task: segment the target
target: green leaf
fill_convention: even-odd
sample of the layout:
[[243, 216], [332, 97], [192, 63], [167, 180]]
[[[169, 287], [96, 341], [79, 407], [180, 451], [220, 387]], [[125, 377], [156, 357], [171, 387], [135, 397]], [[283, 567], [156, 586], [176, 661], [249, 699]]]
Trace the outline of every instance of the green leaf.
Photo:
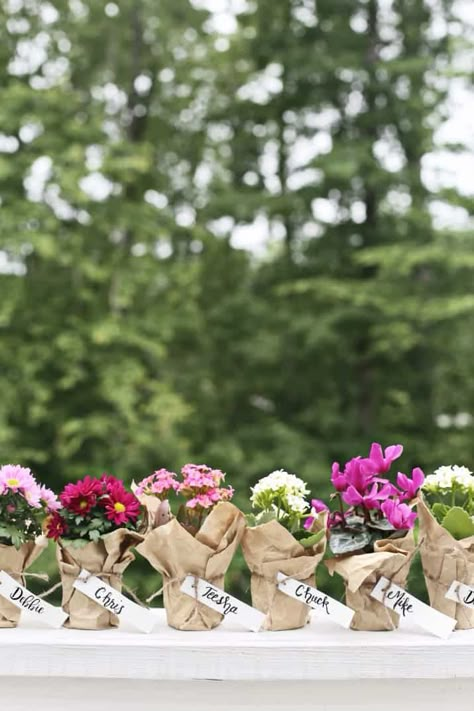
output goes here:
[[304, 548], [309, 548], [314, 546], [318, 544], [324, 537], [326, 533], [325, 529], [323, 529], [307, 537], [300, 538], [299, 541]]
[[448, 512], [442, 521], [442, 525], [457, 541], [468, 537], [474, 535], [474, 523], [468, 513], [460, 507], [453, 507]]
[[438, 523], [442, 524], [445, 517], [451, 508], [446, 504], [441, 503], [437, 502], [432, 505], [431, 510]]
[[330, 536], [330, 548], [334, 555], [341, 555], [356, 552], [361, 552], [372, 542], [372, 534], [368, 531], [352, 532], [340, 529], [332, 529]]
[[381, 519], [377, 521], [372, 521], [366, 525], [371, 529], [374, 529], [382, 531], [386, 531], [391, 532], [395, 530], [393, 526], [389, 522], [387, 519]]
[[89, 537], [91, 541], [96, 542], [101, 538], [101, 535], [99, 531], [97, 530], [92, 530], [90, 531], [89, 532]]

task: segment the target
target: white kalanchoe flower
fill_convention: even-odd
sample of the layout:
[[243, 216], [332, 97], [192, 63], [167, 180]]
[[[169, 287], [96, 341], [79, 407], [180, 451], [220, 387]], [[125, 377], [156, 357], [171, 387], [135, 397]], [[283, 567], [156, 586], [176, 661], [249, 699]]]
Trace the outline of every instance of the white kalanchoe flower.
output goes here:
[[454, 488], [458, 488], [474, 491], [474, 478], [471, 471], [465, 466], [452, 465], [450, 466], [442, 466], [435, 470], [433, 474], [426, 476], [422, 489], [431, 492], [448, 491]]
[[270, 494], [284, 496], [292, 495], [302, 497], [310, 493], [304, 481], [294, 475], [289, 473], [284, 470], [276, 470], [259, 480], [255, 486], [251, 488], [252, 493], [251, 500], [252, 504], [258, 505], [258, 501], [263, 497], [261, 496]]
[[309, 505], [307, 501], [303, 498], [292, 494], [288, 494], [286, 499], [288, 507], [292, 513], [302, 515], [308, 511]]

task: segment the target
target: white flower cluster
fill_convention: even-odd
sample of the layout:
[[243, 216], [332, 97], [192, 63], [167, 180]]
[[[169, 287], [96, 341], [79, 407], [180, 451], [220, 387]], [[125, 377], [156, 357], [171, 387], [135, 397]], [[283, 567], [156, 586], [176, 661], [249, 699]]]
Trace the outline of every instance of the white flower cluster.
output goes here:
[[442, 490], [450, 490], [455, 487], [464, 489], [474, 491], [474, 478], [471, 471], [467, 467], [463, 466], [451, 465], [453, 466], [442, 466], [435, 470], [434, 474], [426, 476], [423, 486], [423, 490], [434, 492]]
[[277, 470], [262, 478], [257, 483], [252, 489], [251, 502], [254, 507], [268, 510], [275, 507], [274, 502], [278, 500], [279, 504], [287, 513], [301, 516], [309, 509], [309, 505], [305, 498], [309, 491], [304, 481], [296, 476], [283, 470]]

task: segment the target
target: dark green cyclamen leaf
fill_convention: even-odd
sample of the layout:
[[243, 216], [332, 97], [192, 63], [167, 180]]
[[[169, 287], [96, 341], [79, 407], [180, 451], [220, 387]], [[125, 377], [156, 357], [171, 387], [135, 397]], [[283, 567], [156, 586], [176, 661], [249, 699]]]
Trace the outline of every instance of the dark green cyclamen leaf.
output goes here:
[[341, 555], [363, 550], [365, 548], [372, 542], [372, 534], [368, 531], [363, 531], [354, 533], [340, 529], [338, 530], [333, 529], [331, 532], [329, 544], [334, 555]]
[[387, 531], [391, 532], [395, 530], [392, 524], [386, 519], [381, 519], [376, 521], [371, 521], [366, 525], [370, 528], [379, 530], [383, 531]]
[[355, 515], [354, 515], [347, 517], [345, 520], [347, 525], [352, 528], [359, 528], [363, 531], [365, 522], [363, 517]]

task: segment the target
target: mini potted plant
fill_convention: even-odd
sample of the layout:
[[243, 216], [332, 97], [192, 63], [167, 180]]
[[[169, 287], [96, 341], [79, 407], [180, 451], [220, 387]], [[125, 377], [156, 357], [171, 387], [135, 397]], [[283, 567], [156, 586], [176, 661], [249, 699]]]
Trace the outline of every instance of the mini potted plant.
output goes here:
[[72, 586], [82, 569], [103, 579], [108, 584], [120, 591], [123, 573], [134, 557], [130, 549], [143, 540], [144, 513], [138, 499], [125, 489], [123, 482], [113, 476], [105, 474], [99, 478], [87, 476], [76, 482], [67, 484], [59, 496], [60, 508], [51, 514], [45, 525], [46, 536], [57, 541], [57, 556], [63, 589], [62, 606], [69, 616], [66, 626], [78, 629], [104, 629], [117, 626], [119, 622], [114, 614], [98, 605]]
[[328, 516], [329, 546], [333, 557], [325, 561], [330, 574], [337, 573], [344, 579], [346, 592], [346, 604], [355, 611], [351, 627], [358, 630], [392, 630], [398, 625], [398, 615], [370, 596], [379, 577], [384, 576], [401, 586], [405, 584], [414, 547], [412, 531], [417, 515], [412, 509], [425, 475], [419, 468], [413, 469], [411, 479], [399, 471], [396, 478], [397, 486], [386, 478], [393, 462], [401, 456], [404, 448], [400, 445], [388, 446], [384, 452], [379, 443], [373, 443], [368, 458], [356, 457], [347, 462], [343, 470], [337, 462], [333, 464], [331, 479], [335, 491], [330, 498], [336, 503], [336, 509]]
[[[204, 579], [219, 587], [223, 587], [225, 573], [239, 544], [244, 526], [243, 514], [230, 502], [234, 492], [232, 488], [223, 486], [225, 475], [221, 470], [190, 463], [182, 467], [180, 480], [176, 474], [162, 468], [141, 481], [134, 489], [135, 493], [148, 510], [152, 526], [144, 541], [137, 549], [163, 577], [163, 593], [168, 625], [181, 630], [203, 630], [215, 628], [222, 621], [222, 615], [204, 605], [181, 591], [180, 586], [188, 574]], [[173, 516], [170, 511], [169, 496], [174, 493], [179, 499], [177, 514]]]
[[[251, 504], [258, 513], [247, 515], [247, 526], [242, 541], [243, 554], [251, 573], [251, 592], [253, 605], [267, 615], [263, 628], [270, 630], [283, 630], [301, 628], [308, 622], [310, 610], [308, 606], [286, 595], [278, 589], [277, 576], [278, 572], [313, 586], [316, 567], [324, 555], [326, 540], [325, 506], [313, 499], [310, 518], [310, 506], [306, 498], [309, 491], [304, 481], [294, 475], [279, 469], [260, 479], [252, 489]], [[308, 515], [306, 527], [303, 522]]]
[[431, 606], [457, 620], [456, 629], [474, 629], [474, 612], [463, 605], [445, 597], [451, 585], [455, 581], [469, 585], [474, 585], [474, 476], [466, 466], [440, 466], [434, 473], [427, 476], [422, 489], [425, 498], [418, 503], [420, 548], [422, 564]]
[[[59, 505], [55, 494], [49, 489], [39, 484], [29, 469], [21, 466], [8, 464], [0, 467], [0, 568], [21, 584], [25, 585], [25, 571], [43, 551], [47, 542], [42, 533], [42, 526], [45, 518], [56, 510]], [[15, 627], [19, 621], [20, 611], [8, 601], [0, 596], [0, 628]]]

